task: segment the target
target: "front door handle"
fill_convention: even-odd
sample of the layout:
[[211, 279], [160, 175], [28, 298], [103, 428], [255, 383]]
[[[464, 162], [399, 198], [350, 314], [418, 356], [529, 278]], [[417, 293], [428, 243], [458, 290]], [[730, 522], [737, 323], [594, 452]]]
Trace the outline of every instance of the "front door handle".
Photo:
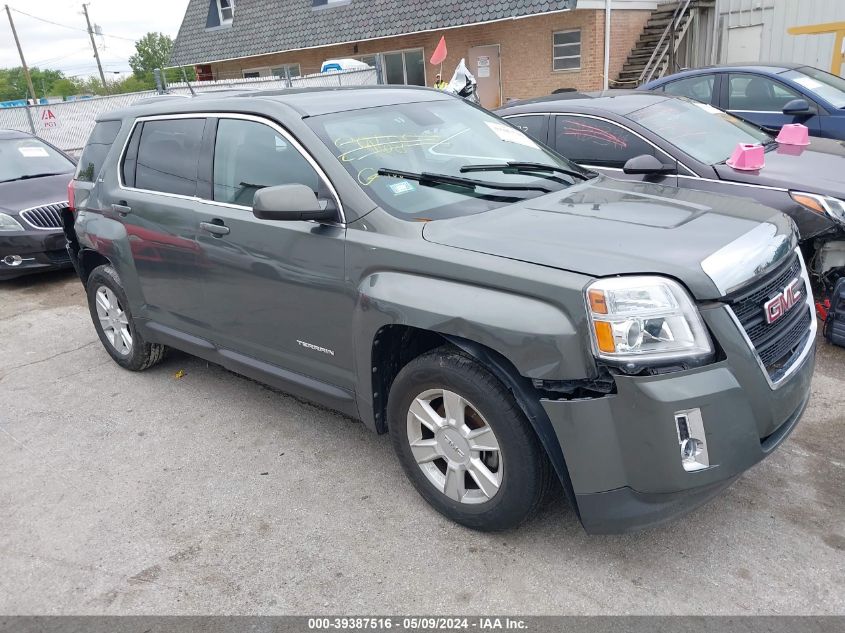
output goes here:
[[124, 203], [120, 204], [112, 204], [112, 210], [122, 216], [125, 216], [132, 212], [131, 208]]
[[209, 222], [201, 222], [199, 225], [201, 229], [205, 231], [210, 233], [215, 236], [221, 236], [230, 234], [230, 229], [219, 221], [217, 221], [221, 223]]

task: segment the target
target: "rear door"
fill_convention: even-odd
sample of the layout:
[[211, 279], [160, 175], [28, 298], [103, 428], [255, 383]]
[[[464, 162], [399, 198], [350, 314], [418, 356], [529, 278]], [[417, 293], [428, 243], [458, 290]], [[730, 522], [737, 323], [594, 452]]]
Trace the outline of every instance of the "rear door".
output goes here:
[[817, 136], [821, 134], [820, 119], [817, 113], [809, 117], [783, 114], [783, 108], [793, 99], [805, 99], [815, 111], [819, 111], [815, 102], [781, 82], [766, 76], [743, 73], [729, 73], [724, 76], [721, 94], [722, 103], [720, 107], [763, 128], [769, 133], [777, 134], [784, 124], [799, 123], [808, 126], [811, 135]]
[[207, 265], [197, 243], [197, 234], [199, 198], [210, 189], [210, 183], [201, 181], [199, 175], [203, 141], [207, 123], [206, 117], [191, 115], [140, 119], [136, 122], [120, 164], [120, 181], [118, 189], [110, 193], [111, 211], [125, 226], [129, 246], [136, 271], [143, 305], [139, 316], [180, 331], [202, 336], [206, 335], [202, 281], [202, 273]]
[[550, 125], [550, 146], [559, 153], [582, 166], [618, 178], [672, 185], [677, 185], [677, 178], [674, 174], [650, 176], [624, 174], [623, 167], [627, 161], [639, 155], [647, 154], [655, 156], [661, 163], [675, 165], [674, 159], [641, 136], [628, 128], [603, 118], [591, 115], [575, 114], [560, 114], [553, 116]]
[[719, 75], [715, 73], [698, 75], [673, 81], [663, 85], [658, 90], [670, 95], [681, 96], [712, 105], [715, 103], [718, 97], [719, 81]]
[[[238, 363], [248, 363], [244, 356], [346, 389], [352, 387], [351, 320], [354, 299], [344, 286], [345, 229], [338, 198], [314, 162], [286, 130], [271, 121], [245, 115], [234, 115], [218, 119], [214, 147], [212, 199], [203, 205], [200, 220], [208, 230], [201, 228], [197, 239], [207, 267], [204, 271], [206, 292], [205, 315], [211, 329], [213, 343], [224, 350], [224, 355], [234, 352]], [[255, 192], [264, 187], [285, 184], [307, 184], [324, 203], [338, 207], [338, 222], [328, 223], [305, 221], [270, 221], [257, 219], [251, 211]]]

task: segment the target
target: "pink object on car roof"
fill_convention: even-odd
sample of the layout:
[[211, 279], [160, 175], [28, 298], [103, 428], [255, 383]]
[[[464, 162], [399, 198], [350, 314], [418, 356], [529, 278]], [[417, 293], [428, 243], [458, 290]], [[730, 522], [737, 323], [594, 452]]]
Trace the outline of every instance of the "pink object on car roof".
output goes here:
[[761, 169], [764, 165], [764, 147], [759, 144], [754, 144], [738, 143], [731, 157], [726, 161], [729, 166], [735, 169], [740, 170], [752, 171]]
[[809, 131], [807, 127], [801, 124], [788, 124], [783, 126], [779, 134], [776, 139], [778, 143], [790, 145], [805, 146], [810, 144], [809, 137]]

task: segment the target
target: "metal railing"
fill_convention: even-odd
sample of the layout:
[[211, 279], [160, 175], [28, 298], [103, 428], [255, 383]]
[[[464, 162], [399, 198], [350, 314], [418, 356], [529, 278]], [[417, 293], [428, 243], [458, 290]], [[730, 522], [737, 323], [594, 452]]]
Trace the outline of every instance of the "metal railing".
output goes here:
[[[692, 0], [685, 0], [676, 8], [670, 21], [664, 30], [649, 59], [639, 77], [639, 85], [651, 81], [654, 75], [666, 60], [667, 54], [669, 58], [668, 63], [673, 70], [675, 53], [690, 21], [688, 11]], [[685, 19], [687, 19], [679, 38], [678, 31]]]

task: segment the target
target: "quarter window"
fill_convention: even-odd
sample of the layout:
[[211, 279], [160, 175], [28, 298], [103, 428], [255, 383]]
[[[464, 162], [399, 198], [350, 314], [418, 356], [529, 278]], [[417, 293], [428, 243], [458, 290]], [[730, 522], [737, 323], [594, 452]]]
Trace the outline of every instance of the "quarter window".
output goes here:
[[288, 184], [302, 184], [308, 186], [315, 194], [319, 193], [319, 177], [314, 169], [298, 150], [272, 128], [259, 122], [234, 119], [221, 119], [218, 124], [214, 158], [214, 200], [234, 204], [251, 207], [255, 193], [265, 187]]
[[592, 118], [560, 115], [556, 117], [554, 145], [558, 152], [576, 163], [601, 167], [622, 168], [629, 159], [644, 154], [656, 155], [662, 161], [666, 160], [662, 154], [657, 154], [655, 148], [629, 130], [609, 121]]
[[[158, 120], [144, 122], [139, 142], [135, 172], [135, 184], [137, 188], [158, 192], [192, 196], [197, 195], [198, 165], [205, 119], [184, 119]], [[124, 163], [124, 174], [128, 166]]]
[[759, 112], [766, 111], [780, 113], [785, 105], [791, 100], [801, 98], [799, 94], [781, 83], [765, 77], [742, 74], [731, 74], [729, 78], [728, 110], [747, 111], [755, 111]]
[[558, 71], [579, 69], [581, 60], [581, 33], [580, 29], [575, 29], [553, 33], [553, 70]]

